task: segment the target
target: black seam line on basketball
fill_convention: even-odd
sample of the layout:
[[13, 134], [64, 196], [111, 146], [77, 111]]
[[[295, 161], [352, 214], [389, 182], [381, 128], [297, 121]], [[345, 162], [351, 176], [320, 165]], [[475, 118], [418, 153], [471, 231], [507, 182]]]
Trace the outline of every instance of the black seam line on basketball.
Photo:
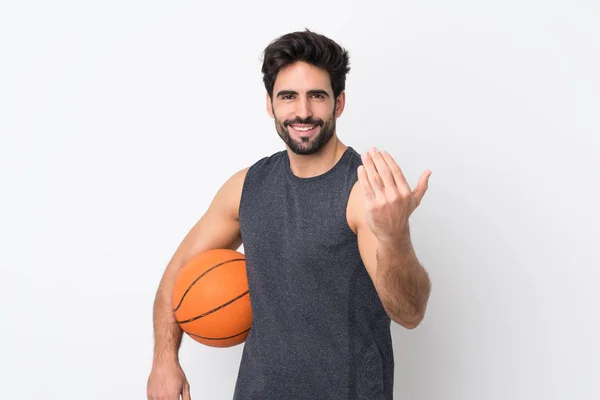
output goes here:
[[172, 311], [176, 312], [180, 307], [183, 302], [183, 301], [187, 294], [196, 283], [196, 282], [204, 276], [209, 272], [220, 266], [228, 263], [240, 261], [244, 261], [246, 259], [243, 258], [239, 259], [234, 259], [225, 261], [215, 265], [209, 269], [207, 270], [194, 280], [189, 286], [184, 293], [179, 303], [175, 309]]
[[199, 335], [188, 333], [188, 335], [202, 339], [209, 340], [222, 340], [234, 338], [238, 336], [242, 335], [247, 332], [250, 331], [250, 327], [242, 332], [239, 333], [232, 336], [215, 338], [199, 336]]
[[249, 290], [240, 295], [225, 303], [205, 313], [186, 320], [180, 321], [176, 321], [177, 323], [182, 324], [194, 321], [200, 318], [204, 317], [217, 311], [227, 306], [243, 297], [249, 293]]

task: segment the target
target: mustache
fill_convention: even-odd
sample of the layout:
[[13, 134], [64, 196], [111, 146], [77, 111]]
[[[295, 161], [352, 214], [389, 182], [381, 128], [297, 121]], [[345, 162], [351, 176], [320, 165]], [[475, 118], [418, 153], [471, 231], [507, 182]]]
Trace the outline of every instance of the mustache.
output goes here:
[[301, 119], [303, 118], [297, 118], [293, 120], [287, 120], [283, 122], [283, 124], [286, 128], [291, 124], [296, 124], [317, 125], [321, 127], [322, 127], [324, 123], [323, 121], [319, 119], [315, 120], [309, 117], [310, 118]]

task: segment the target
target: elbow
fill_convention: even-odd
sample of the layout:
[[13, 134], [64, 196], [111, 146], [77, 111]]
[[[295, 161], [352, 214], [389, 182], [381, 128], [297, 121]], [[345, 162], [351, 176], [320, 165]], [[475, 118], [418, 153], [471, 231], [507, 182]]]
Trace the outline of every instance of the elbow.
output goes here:
[[405, 328], [411, 330], [417, 328], [421, 324], [424, 319], [426, 312], [427, 305], [427, 301], [425, 300], [418, 304], [414, 304], [409, 306], [405, 305], [404, 307], [395, 307], [392, 309], [386, 309], [387, 313], [393, 321]]
[[395, 314], [396, 316], [393, 320], [405, 328], [411, 330], [417, 328], [421, 324], [424, 319], [430, 295], [430, 283], [428, 283], [427, 288], [423, 292], [423, 296], [420, 298], [409, 307], [408, 306], [409, 310], [402, 310], [405, 312], [399, 312]]
[[423, 295], [415, 299], [411, 299], [412, 301], [405, 302], [395, 301], [386, 301], [382, 302], [385, 310], [389, 317], [396, 323], [407, 329], [411, 330], [416, 328], [421, 324], [424, 319], [430, 294], [429, 284], [427, 289], [422, 291]]
[[398, 324], [407, 329], [412, 330], [416, 328], [420, 325], [424, 318], [425, 312], [420, 312], [418, 313], [413, 313], [409, 315], [403, 314], [405, 315], [390, 315], [391, 319]]

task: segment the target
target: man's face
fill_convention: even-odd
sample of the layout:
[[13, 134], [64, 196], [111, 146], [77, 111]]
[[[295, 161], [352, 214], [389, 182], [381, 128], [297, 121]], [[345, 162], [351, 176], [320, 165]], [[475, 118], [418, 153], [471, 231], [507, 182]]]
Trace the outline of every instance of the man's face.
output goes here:
[[276, 79], [273, 90], [273, 100], [267, 95], [267, 109], [270, 116], [274, 118], [275, 126], [279, 135], [293, 153], [306, 155], [315, 153], [332, 138], [335, 132], [336, 126], [336, 119], [342, 114], [345, 98], [345, 93], [341, 93], [337, 100], [333, 98], [333, 93], [328, 72], [305, 62], [297, 62], [281, 69]]

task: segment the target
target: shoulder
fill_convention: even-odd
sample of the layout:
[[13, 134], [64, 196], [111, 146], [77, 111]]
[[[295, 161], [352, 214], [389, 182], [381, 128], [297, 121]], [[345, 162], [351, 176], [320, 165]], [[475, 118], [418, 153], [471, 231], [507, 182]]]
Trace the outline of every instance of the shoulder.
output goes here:
[[281, 151], [276, 153], [262, 158], [252, 164], [233, 173], [224, 183], [220, 188], [215, 198], [221, 205], [225, 207], [238, 218], [242, 194], [246, 182], [249, 176], [262, 169], [261, 167], [275, 162], [282, 157]]
[[351, 164], [353, 171], [351, 183], [351, 187], [348, 199], [347, 210], [347, 216], [348, 224], [353, 232], [357, 234], [359, 230], [366, 225], [366, 215], [364, 209], [364, 198], [361, 186], [358, 177], [357, 169], [362, 163], [360, 154], [352, 148], [350, 150], [352, 160]]
[[223, 187], [227, 190], [232, 190], [241, 191], [244, 185], [244, 183], [249, 174], [251, 174], [265, 166], [275, 163], [282, 158], [284, 152], [278, 152], [268, 156], [262, 157], [252, 164], [240, 170], [239, 170], [229, 177], [229, 179], [224, 183]]
[[364, 209], [364, 203], [362, 189], [358, 180], [354, 184], [352, 188], [348, 199], [347, 212], [347, 216], [348, 224], [352, 231], [357, 234], [360, 229], [365, 226], [366, 222], [366, 215]]
[[232, 174], [220, 187], [214, 197], [209, 208], [230, 216], [236, 219], [238, 218], [239, 210], [239, 205], [241, 197], [243, 185], [250, 167], [246, 167], [239, 170]]
[[266, 173], [274, 168], [280, 168], [282, 163], [285, 162], [287, 153], [286, 154], [286, 150], [283, 150], [264, 157], [260, 159], [250, 166], [248, 168], [248, 174], [255, 176], [255, 175], [260, 176]]

